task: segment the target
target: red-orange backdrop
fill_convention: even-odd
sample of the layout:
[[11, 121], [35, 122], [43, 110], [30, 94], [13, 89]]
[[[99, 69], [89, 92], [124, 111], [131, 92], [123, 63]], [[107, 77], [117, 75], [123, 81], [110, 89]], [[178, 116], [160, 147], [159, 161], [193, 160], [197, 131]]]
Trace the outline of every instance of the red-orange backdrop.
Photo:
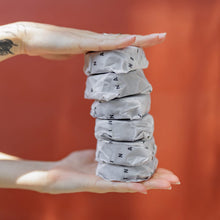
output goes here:
[[[167, 39], [164, 44], [144, 50], [150, 61], [150, 66], [145, 72], [147, 77], [153, 86], [151, 114], [155, 117], [155, 137], [158, 149], [159, 166], [173, 170], [180, 178], [182, 184], [171, 191], [153, 190], [148, 195], [130, 194], [118, 194], [114, 193], [104, 194], [81, 193], [58, 195], [50, 195], [21, 190], [0, 190], [0, 220], [68, 220], [72, 219], [87, 220], [115, 219], [138, 220], [159, 220], [163, 219], [172, 220], [215, 220], [220, 219], [220, 185], [219, 170], [220, 166], [219, 137], [219, 89], [219, 62], [220, 12], [220, 2], [216, 0], [187, 0], [183, 1], [165, 0], [148, 1], [144, 0], [113, 0], [109, 1], [97, 0], [64, 0], [60, 1], [56, 0], [1, 0], [0, 25], [17, 21], [33, 21], [90, 30], [100, 32], [145, 34], [156, 32], [167, 32]], [[86, 78], [82, 70], [83, 64], [83, 56], [79, 55], [68, 61], [48, 61], [37, 57], [19, 56], [0, 63], [0, 151], [33, 160], [58, 160], [75, 150], [91, 148], [95, 149], [96, 141], [94, 137], [94, 120], [89, 114], [92, 101], [84, 100], [83, 95]]]

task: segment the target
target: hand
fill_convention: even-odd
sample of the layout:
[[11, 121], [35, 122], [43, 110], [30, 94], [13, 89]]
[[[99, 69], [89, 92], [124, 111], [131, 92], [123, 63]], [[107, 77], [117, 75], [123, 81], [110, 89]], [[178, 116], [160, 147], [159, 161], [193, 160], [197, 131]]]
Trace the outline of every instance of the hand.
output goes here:
[[19, 30], [21, 42], [20, 51], [21, 54], [25, 54], [33, 56], [39, 56], [50, 59], [66, 59], [70, 57], [75, 54], [80, 54], [85, 53], [88, 51], [92, 51], [111, 50], [125, 47], [131, 45], [142, 47], [149, 47], [163, 42], [167, 33], [156, 34], [142, 35], [114, 34], [102, 34], [84, 30], [80, 30], [72, 28], [59, 27], [53, 25], [36, 23], [32, 22], [15, 22], [16, 26]]
[[53, 167], [48, 171], [48, 183], [43, 192], [54, 194], [64, 193], [83, 192], [105, 193], [110, 192], [129, 192], [131, 193], [138, 192], [146, 194], [147, 191], [151, 189], [171, 189], [171, 184], [180, 184], [178, 177], [168, 170], [162, 168], [158, 168], [152, 177], [148, 180], [140, 183], [136, 183], [114, 182], [107, 181], [95, 175], [95, 172], [97, 164], [94, 159], [95, 159], [95, 150], [84, 150], [78, 151], [72, 153], [65, 158], [55, 163]]

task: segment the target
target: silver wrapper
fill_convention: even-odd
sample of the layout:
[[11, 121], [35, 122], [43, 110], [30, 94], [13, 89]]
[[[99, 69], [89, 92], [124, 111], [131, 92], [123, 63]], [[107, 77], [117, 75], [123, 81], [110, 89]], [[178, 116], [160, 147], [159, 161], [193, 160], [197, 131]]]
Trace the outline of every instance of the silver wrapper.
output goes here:
[[157, 151], [157, 147], [155, 143], [153, 136], [152, 139], [133, 142], [123, 142], [109, 141], [102, 139], [98, 140], [97, 142], [96, 157], [96, 161], [101, 162], [105, 162], [105, 163], [122, 165], [131, 166], [137, 166], [145, 164], [149, 162], [156, 153]]
[[86, 83], [86, 87], [84, 97], [87, 99], [92, 99], [105, 101], [109, 101], [116, 98], [119, 98], [131, 95], [140, 94], [148, 94], [152, 91], [152, 87], [151, 85], [146, 78], [142, 70], [135, 70], [127, 73], [124, 73], [116, 75], [115, 73], [110, 73], [97, 75], [93, 75], [88, 77]]
[[102, 101], [104, 102], [98, 101], [96, 101], [92, 104], [90, 113], [92, 117], [96, 118], [105, 119], [129, 119], [131, 120], [138, 119], [142, 118], [145, 114], [149, 112], [150, 110], [151, 101], [150, 94], [144, 94], [140, 95], [137, 95], [125, 97], [119, 99], [115, 99], [108, 102]]
[[108, 139], [116, 141], [136, 141], [142, 139], [148, 139], [152, 138], [154, 129], [154, 122], [153, 118], [150, 114], [146, 114], [142, 119], [134, 120], [110, 120], [96, 119], [95, 130], [95, 137], [98, 139]]
[[97, 175], [107, 180], [113, 181], [132, 182], [138, 182], [146, 180], [150, 178], [154, 173], [158, 165], [158, 161], [156, 157], [153, 157], [151, 161], [148, 163], [144, 165], [140, 166], [135, 166], [131, 167], [127, 166], [114, 165], [105, 163], [98, 163], [96, 171], [96, 175]]
[[85, 60], [83, 69], [86, 75], [101, 73], [113, 72], [118, 74], [122, 73], [126, 73], [132, 70], [141, 69], [147, 68], [149, 64], [145, 56], [145, 54], [142, 48], [131, 46], [126, 47], [126, 48], [109, 51], [90, 52], [85, 55]]

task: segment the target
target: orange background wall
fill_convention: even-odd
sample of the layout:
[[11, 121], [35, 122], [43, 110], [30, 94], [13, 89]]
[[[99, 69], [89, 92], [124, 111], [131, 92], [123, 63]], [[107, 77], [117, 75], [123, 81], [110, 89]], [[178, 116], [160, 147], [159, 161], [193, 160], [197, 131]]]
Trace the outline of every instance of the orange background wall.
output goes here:
[[[17, 21], [33, 21], [90, 30], [99, 32], [145, 34], [156, 32], [167, 32], [167, 39], [164, 44], [144, 50], [150, 62], [150, 66], [145, 72], [148, 79], [153, 86], [151, 114], [155, 117], [155, 137], [158, 149], [159, 166], [173, 170], [180, 178], [182, 185], [174, 187], [172, 191], [152, 190], [148, 195], [111, 193], [107, 194], [79, 193], [72, 194], [54, 195], [41, 194], [23, 190], [0, 190], [0, 220], [68, 220], [72, 219], [81, 220], [122, 220], [159, 220], [163, 219], [172, 220], [215, 220], [220, 219], [220, 183], [219, 170], [220, 166], [219, 133], [219, 103], [220, 91], [219, 86], [220, 80], [219, 76], [220, 24], [220, 2], [216, 0], [186, 0], [182, 1], [168, 0], [157, 0], [153, 1], [141, 0], [113, 0], [109, 1], [97, 0], [59, 0], [1, 0], [0, 25]], [[83, 95], [86, 77], [82, 71], [83, 63], [83, 55], [79, 55], [68, 61], [49, 61], [38, 57], [18, 56], [0, 63], [0, 151], [28, 159], [39, 160], [58, 160], [75, 150], [91, 148], [95, 149], [96, 141], [94, 137], [94, 120], [89, 114], [92, 101], [84, 100]]]

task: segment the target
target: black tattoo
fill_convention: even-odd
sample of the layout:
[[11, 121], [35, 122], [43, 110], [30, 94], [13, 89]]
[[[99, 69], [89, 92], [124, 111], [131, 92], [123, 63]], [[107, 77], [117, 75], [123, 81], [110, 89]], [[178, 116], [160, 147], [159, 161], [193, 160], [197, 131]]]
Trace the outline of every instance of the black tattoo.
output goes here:
[[4, 56], [3, 55], [13, 54], [13, 52], [9, 50], [14, 46], [18, 46], [18, 45], [13, 43], [10, 39], [2, 39], [4, 40], [0, 40], [0, 55]]

